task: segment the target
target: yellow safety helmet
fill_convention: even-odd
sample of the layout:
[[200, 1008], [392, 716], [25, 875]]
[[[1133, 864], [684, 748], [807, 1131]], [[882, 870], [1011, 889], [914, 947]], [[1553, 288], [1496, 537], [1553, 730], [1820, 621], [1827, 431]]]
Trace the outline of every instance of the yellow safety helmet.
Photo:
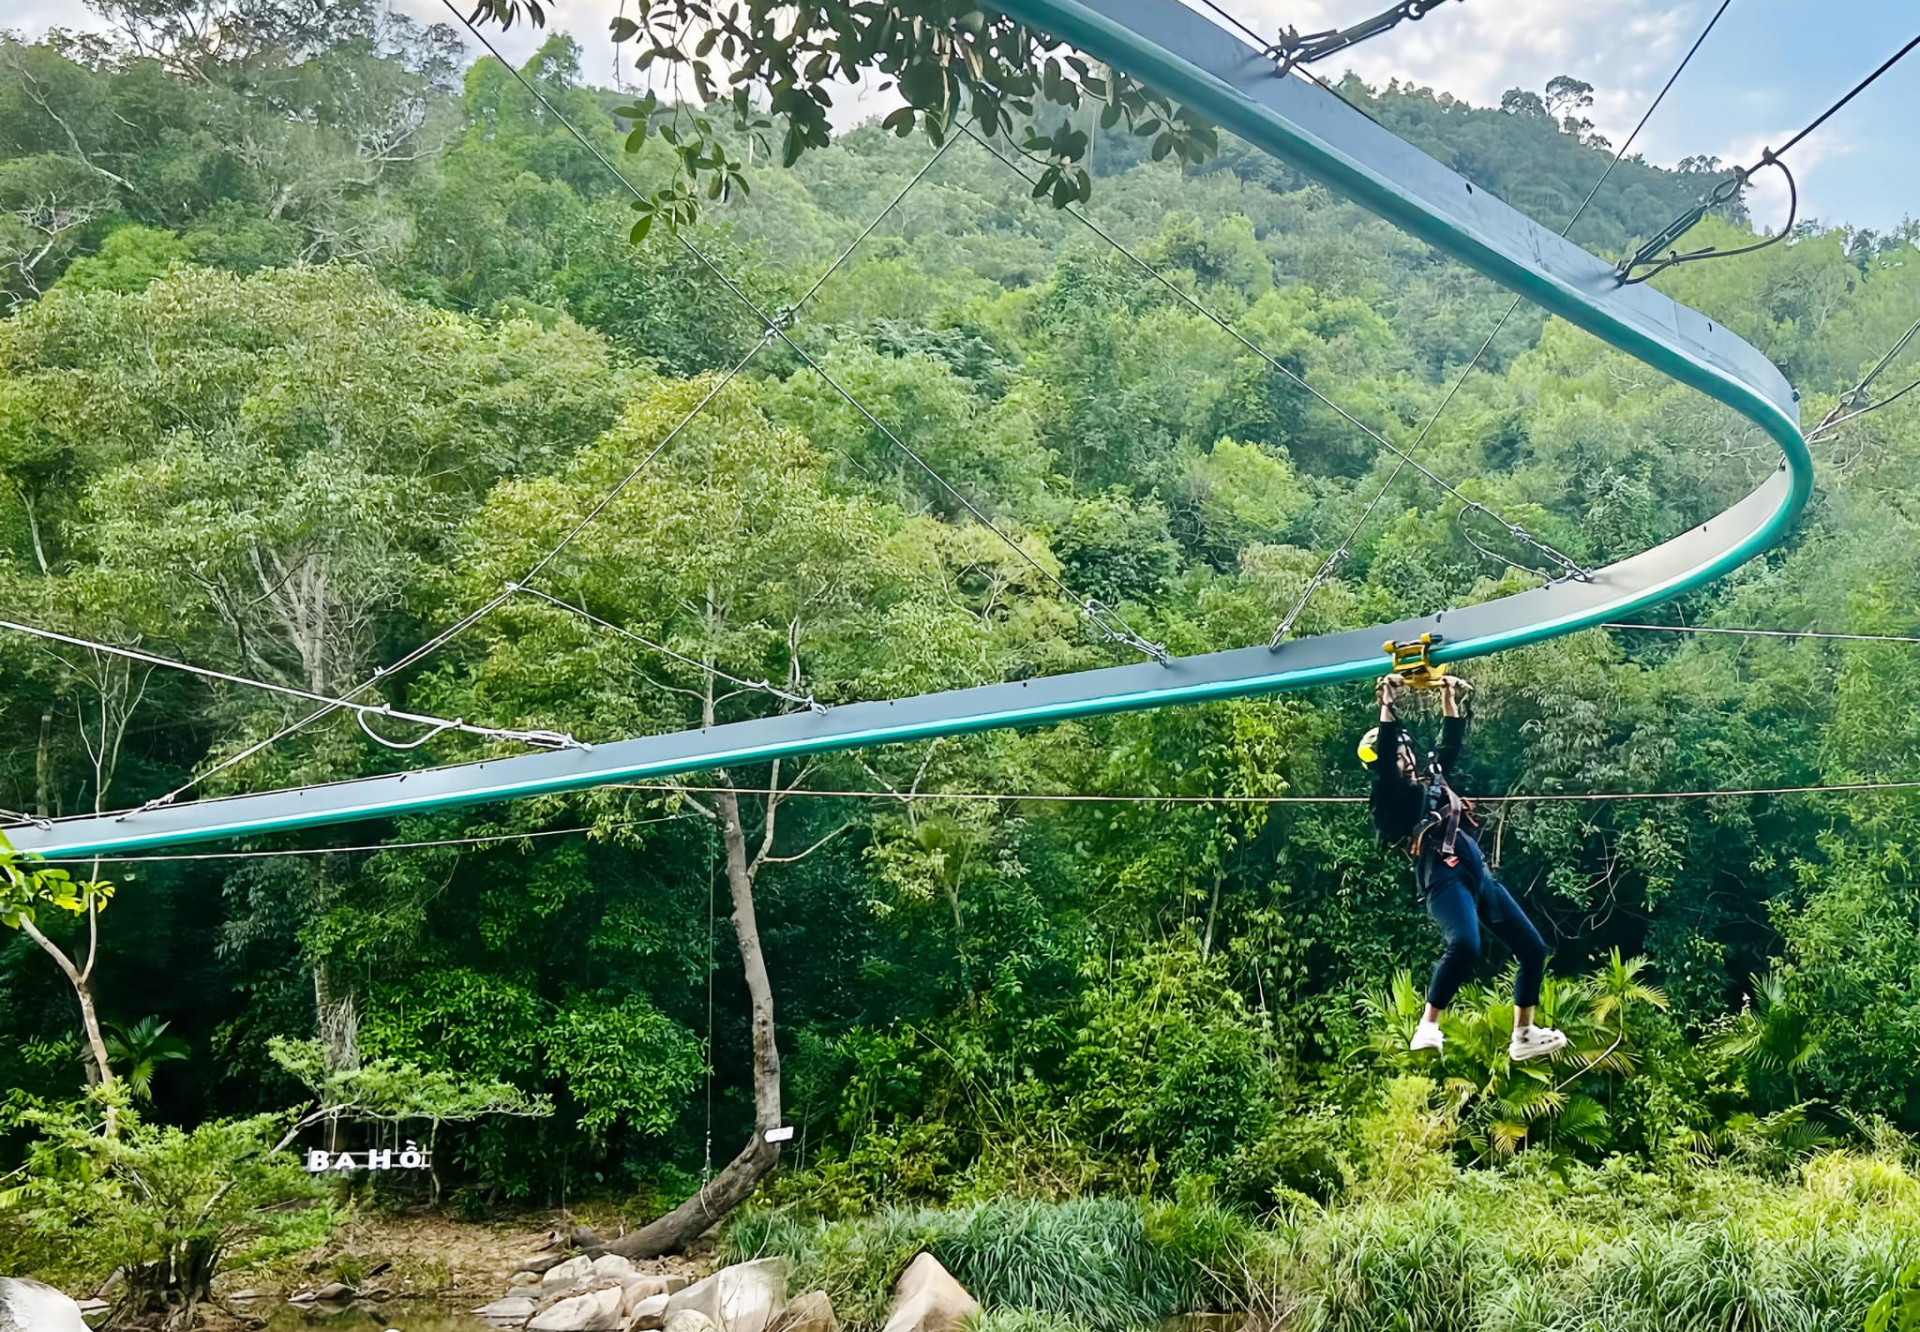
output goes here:
[[1361, 738], [1357, 747], [1357, 755], [1364, 766], [1372, 766], [1380, 757], [1375, 748], [1379, 733], [1379, 727], [1375, 726], [1367, 731]]

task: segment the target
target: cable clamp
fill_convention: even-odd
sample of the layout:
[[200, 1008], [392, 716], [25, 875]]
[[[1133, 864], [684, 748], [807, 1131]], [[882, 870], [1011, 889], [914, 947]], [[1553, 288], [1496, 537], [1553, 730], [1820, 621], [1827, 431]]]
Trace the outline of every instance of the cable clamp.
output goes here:
[[548, 730], [535, 730], [522, 732], [502, 732], [503, 737], [517, 739], [529, 745], [556, 750], [571, 749], [590, 751], [592, 746], [578, 740], [570, 734]]
[[1300, 65], [1316, 62], [1392, 29], [1404, 21], [1417, 21], [1447, 0], [1401, 0], [1393, 8], [1346, 29], [1333, 29], [1304, 34], [1291, 27], [1282, 31], [1279, 41], [1268, 47], [1263, 54], [1275, 62], [1277, 74], [1284, 77]]
[[1095, 598], [1087, 597], [1082, 604], [1083, 612], [1102, 634], [1104, 640], [1126, 644], [1162, 665], [1170, 664], [1171, 657], [1164, 645], [1147, 640], [1134, 631], [1110, 608]]

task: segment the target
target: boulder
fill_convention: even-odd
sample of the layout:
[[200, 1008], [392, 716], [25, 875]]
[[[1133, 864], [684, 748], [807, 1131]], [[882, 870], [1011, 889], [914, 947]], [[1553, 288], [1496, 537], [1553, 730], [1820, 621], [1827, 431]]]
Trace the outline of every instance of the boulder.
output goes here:
[[829, 1296], [823, 1291], [816, 1290], [804, 1293], [790, 1302], [769, 1328], [769, 1332], [839, 1332], [839, 1325]]
[[603, 1254], [592, 1259], [591, 1270], [596, 1276], [623, 1278], [634, 1274], [634, 1269], [631, 1261], [625, 1257], [613, 1254]]
[[492, 1321], [517, 1324], [523, 1324], [535, 1313], [535, 1302], [531, 1296], [524, 1294], [510, 1295], [471, 1310], [474, 1314]]
[[637, 1273], [621, 1279], [627, 1288], [630, 1299], [637, 1300], [659, 1295], [671, 1295], [687, 1288], [691, 1283], [691, 1278], [683, 1274]]
[[957, 1332], [966, 1320], [979, 1312], [981, 1306], [944, 1268], [931, 1253], [922, 1251], [905, 1269], [895, 1286], [893, 1308], [882, 1332]]
[[681, 1309], [668, 1313], [661, 1332], [716, 1332], [715, 1324], [703, 1313], [694, 1309]]
[[564, 1301], [610, 1289], [619, 1291], [624, 1304], [624, 1289], [619, 1282], [609, 1279], [590, 1278], [575, 1285], [559, 1290], [536, 1291], [524, 1292], [534, 1299], [536, 1316]]
[[76, 1303], [58, 1289], [30, 1279], [0, 1277], [0, 1332], [89, 1332]]
[[785, 1258], [767, 1258], [730, 1266], [669, 1296], [669, 1329], [672, 1314], [684, 1310], [701, 1312], [719, 1332], [764, 1332], [785, 1306], [788, 1268]]
[[593, 1260], [582, 1255], [561, 1262], [547, 1269], [542, 1277], [541, 1290], [548, 1294], [571, 1287], [593, 1275]]
[[669, 1296], [663, 1293], [644, 1296], [631, 1302], [627, 1310], [626, 1332], [653, 1332], [664, 1327], [668, 1311]]
[[542, 1283], [543, 1277], [541, 1273], [533, 1270], [522, 1269], [513, 1273], [508, 1280], [509, 1289], [528, 1287], [539, 1287]]
[[338, 1282], [329, 1282], [316, 1289], [306, 1288], [295, 1292], [287, 1297], [289, 1303], [304, 1304], [319, 1302], [330, 1303], [342, 1303], [351, 1302], [358, 1293], [354, 1287]]
[[533, 1317], [527, 1325], [528, 1332], [620, 1332], [625, 1323], [621, 1315], [622, 1296], [621, 1287], [614, 1285], [561, 1299]]

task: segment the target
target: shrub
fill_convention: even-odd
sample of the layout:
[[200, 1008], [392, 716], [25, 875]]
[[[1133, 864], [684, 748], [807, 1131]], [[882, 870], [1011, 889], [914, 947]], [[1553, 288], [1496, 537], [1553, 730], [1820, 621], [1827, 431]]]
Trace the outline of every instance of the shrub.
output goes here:
[[276, 1150], [285, 1124], [281, 1116], [209, 1121], [189, 1130], [150, 1124], [122, 1106], [115, 1136], [104, 1135], [86, 1105], [29, 1111], [23, 1118], [40, 1129], [24, 1168], [26, 1182], [0, 1195], [0, 1220], [12, 1214], [22, 1228], [69, 1252], [73, 1271], [98, 1279], [118, 1267], [127, 1273], [129, 1313], [165, 1313], [176, 1326], [190, 1326], [196, 1303], [209, 1297], [212, 1281], [223, 1270], [244, 1268], [314, 1245], [330, 1234], [335, 1218], [321, 1187], [292, 1156]]

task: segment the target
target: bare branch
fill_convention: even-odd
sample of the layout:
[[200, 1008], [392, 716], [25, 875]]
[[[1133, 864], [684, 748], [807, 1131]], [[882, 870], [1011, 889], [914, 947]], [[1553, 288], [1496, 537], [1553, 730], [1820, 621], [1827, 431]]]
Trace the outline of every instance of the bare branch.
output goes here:
[[805, 859], [821, 849], [830, 842], [857, 825], [857, 821], [851, 820], [837, 827], [800, 852], [787, 856], [762, 856], [756, 859], [756, 868], [768, 865], [792, 863]]

